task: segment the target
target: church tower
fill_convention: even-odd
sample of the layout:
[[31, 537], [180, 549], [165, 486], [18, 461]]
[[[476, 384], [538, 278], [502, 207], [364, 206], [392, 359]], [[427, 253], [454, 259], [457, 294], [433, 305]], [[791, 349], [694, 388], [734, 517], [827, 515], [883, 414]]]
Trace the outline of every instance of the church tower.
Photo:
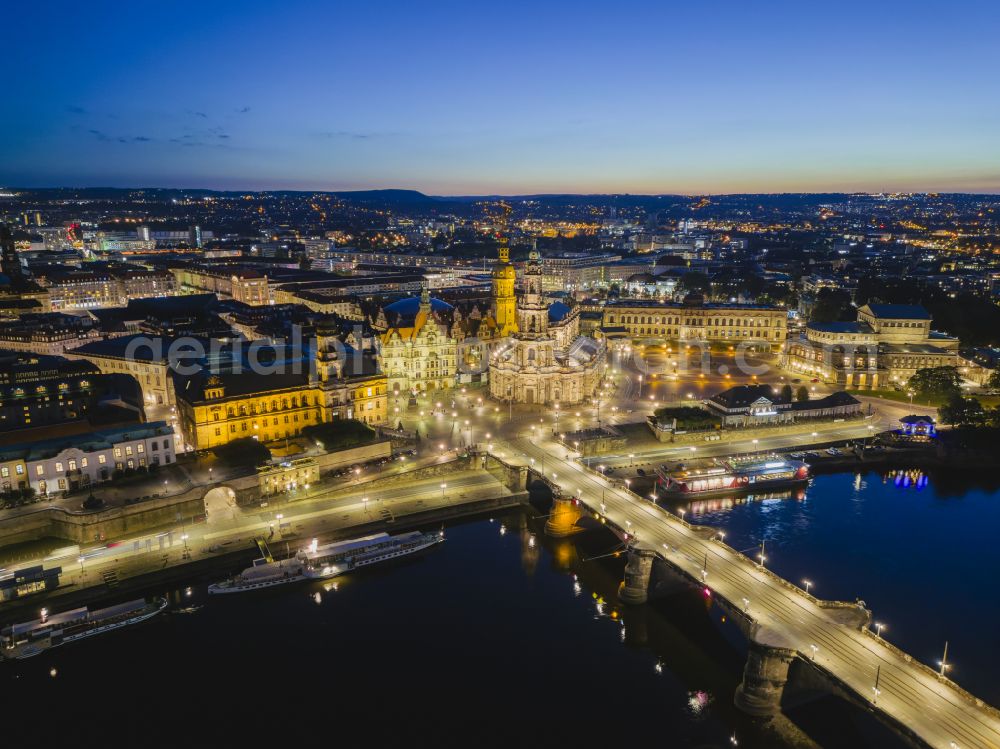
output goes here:
[[523, 281], [524, 287], [520, 302], [517, 308], [517, 315], [520, 337], [527, 339], [547, 337], [548, 331], [548, 306], [543, 295], [542, 284], [543, 273], [539, 253], [532, 250], [523, 274]]
[[506, 231], [508, 218], [512, 209], [507, 205], [503, 204], [503, 225], [499, 238], [498, 261], [493, 270], [492, 279], [494, 318], [497, 324], [499, 336], [505, 337], [518, 331], [515, 294], [516, 272], [510, 261], [509, 254], [509, 238]]

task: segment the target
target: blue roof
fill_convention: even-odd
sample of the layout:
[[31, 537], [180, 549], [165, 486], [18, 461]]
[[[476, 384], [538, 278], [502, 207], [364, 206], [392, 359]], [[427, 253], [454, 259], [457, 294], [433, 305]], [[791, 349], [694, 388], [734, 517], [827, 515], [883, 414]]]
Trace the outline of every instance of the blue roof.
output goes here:
[[555, 302], [548, 307], [548, 317], [550, 322], [558, 322], [564, 319], [569, 313], [571, 309], [569, 306], [561, 302]]
[[[419, 310], [420, 302], [420, 297], [409, 297], [395, 302], [386, 306], [384, 312], [404, 316], [415, 316]], [[453, 306], [437, 298], [430, 298], [431, 308], [433, 312], [448, 312], [452, 310]]]
[[929, 320], [931, 317], [927, 310], [922, 305], [916, 304], [888, 304], [870, 303], [867, 306], [875, 317], [883, 319], [910, 319]]

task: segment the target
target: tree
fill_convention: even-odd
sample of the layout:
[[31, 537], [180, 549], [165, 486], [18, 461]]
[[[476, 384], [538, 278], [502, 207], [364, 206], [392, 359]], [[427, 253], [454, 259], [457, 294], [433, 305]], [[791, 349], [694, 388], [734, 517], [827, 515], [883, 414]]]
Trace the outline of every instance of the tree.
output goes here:
[[928, 396], [941, 396], [950, 397], [960, 393], [961, 378], [956, 367], [952, 366], [926, 368], [917, 370], [907, 383], [908, 388], [918, 394]]
[[792, 401], [793, 394], [793, 390], [791, 384], [785, 383], [781, 389], [780, 394], [780, 398], [782, 402], [788, 403]]
[[707, 274], [697, 271], [685, 272], [681, 278], [679, 284], [681, 289], [688, 293], [708, 293], [711, 288], [710, 280]]
[[803, 385], [799, 387], [796, 393], [796, 400], [800, 402], [805, 402], [809, 400], [809, 391], [807, 387]]
[[816, 297], [810, 316], [810, 322], [830, 322], [849, 321], [856, 318], [856, 312], [851, 302], [851, 298], [849, 293], [840, 289], [821, 288]]
[[992, 372], [987, 382], [987, 387], [991, 389], [1000, 389], [1000, 367]]
[[676, 418], [676, 428], [682, 431], [708, 429], [715, 428], [720, 424], [720, 419], [707, 410], [696, 406], [681, 406], [679, 407], [665, 407], [657, 409], [654, 413], [654, 417], [659, 424], [665, 427], [671, 425]]
[[330, 422], [307, 426], [302, 431], [302, 435], [319, 443], [327, 451], [343, 449], [370, 442], [375, 438], [375, 431], [363, 422], [353, 419], [336, 419]]
[[270, 460], [271, 455], [267, 447], [252, 438], [241, 438], [212, 449], [219, 461], [232, 466], [259, 466]]
[[949, 425], [972, 426], [979, 426], [985, 423], [987, 415], [981, 403], [976, 398], [965, 398], [958, 394], [953, 394], [945, 404], [939, 407], [938, 414], [941, 421]]

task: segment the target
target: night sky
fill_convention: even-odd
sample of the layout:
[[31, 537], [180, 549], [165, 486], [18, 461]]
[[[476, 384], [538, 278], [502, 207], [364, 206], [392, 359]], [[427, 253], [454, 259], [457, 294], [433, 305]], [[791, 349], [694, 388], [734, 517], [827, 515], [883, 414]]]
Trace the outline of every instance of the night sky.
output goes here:
[[0, 101], [0, 184], [7, 186], [165, 186], [234, 189], [323, 189], [412, 188], [435, 194], [566, 192], [719, 192], [869, 190], [1000, 191], [1000, 5], [986, 2], [922, 3], [588, 2], [214, 2], [7, 2], [0, 8], [3, 97]]

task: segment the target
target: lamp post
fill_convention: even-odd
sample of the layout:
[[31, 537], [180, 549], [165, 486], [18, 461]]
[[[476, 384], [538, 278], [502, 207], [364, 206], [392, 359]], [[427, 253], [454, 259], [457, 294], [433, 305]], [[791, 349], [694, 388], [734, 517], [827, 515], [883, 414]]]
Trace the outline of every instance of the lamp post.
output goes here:
[[874, 624], [876, 631], [876, 636], [881, 639], [881, 632], [885, 627], [884, 623], [876, 622]]
[[941, 660], [939, 661], [940, 669], [940, 674], [942, 677], [946, 677], [946, 673], [950, 666], [947, 662], [948, 647], [948, 643], [946, 640], [944, 647], [943, 655]]
[[807, 595], [811, 594], [810, 593], [810, 589], [813, 583], [809, 580], [803, 580], [803, 584], [804, 584]]
[[441, 493], [441, 497], [442, 503], [444, 500], [444, 490], [446, 489], [447, 485], [446, 483], [441, 483], [440, 486]]

